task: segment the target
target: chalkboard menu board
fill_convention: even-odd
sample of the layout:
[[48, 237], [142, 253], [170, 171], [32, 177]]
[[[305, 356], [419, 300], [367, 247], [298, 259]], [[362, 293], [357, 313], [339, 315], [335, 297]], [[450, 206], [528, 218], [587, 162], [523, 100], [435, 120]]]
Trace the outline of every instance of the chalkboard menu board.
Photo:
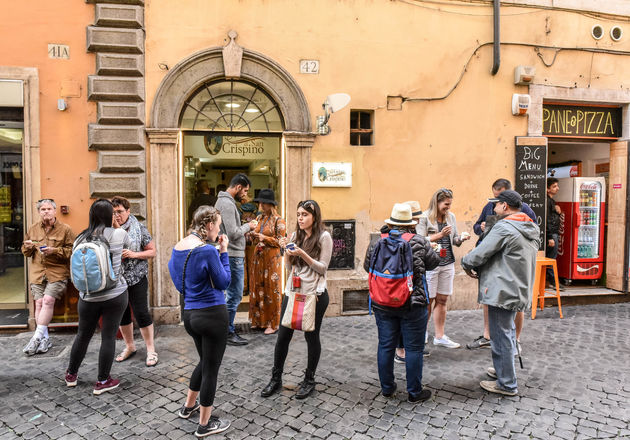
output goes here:
[[355, 238], [356, 232], [354, 220], [328, 220], [324, 222], [327, 230], [331, 235], [333, 242], [333, 248], [331, 260], [328, 268], [329, 270], [354, 269], [355, 245]]
[[540, 251], [545, 249], [546, 199], [547, 150], [546, 139], [541, 142], [540, 138], [535, 138], [531, 140], [531, 145], [527, 145], [528, 138], [517, 138], [515, 150], [516, 162], [516, 169], [515, 190], [521, 194], [523, 201], [529, 205], [536, 215], [538, 224], [541, 231], [541, 238]]

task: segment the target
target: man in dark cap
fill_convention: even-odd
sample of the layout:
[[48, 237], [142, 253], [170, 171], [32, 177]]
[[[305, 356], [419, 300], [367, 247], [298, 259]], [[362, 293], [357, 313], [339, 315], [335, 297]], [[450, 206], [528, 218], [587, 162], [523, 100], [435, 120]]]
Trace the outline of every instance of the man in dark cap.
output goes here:
[[539, 246], [539, 226], [521, 211], [522, 197], [515, 191], [507, 190], [502, 192], [495, 198], [488, 200], [495, 204], [494, 209], [495, 214], [501, 217], [480, 244], [462, 259], [462, 266], [468, 275], [479, 280], [478, 302], [488, 306], [488, 314], [493, 364], [493, 368], [488, 368], [487, 373], [494, 381], [481, 381], [480, 386], [490, 392], [511, 396], [518, 394], [514, 357], [516, 342], [514, 319], [517, 312], [524, 311], [531, 302], [531, 294], [535, 276], [536, 257]]

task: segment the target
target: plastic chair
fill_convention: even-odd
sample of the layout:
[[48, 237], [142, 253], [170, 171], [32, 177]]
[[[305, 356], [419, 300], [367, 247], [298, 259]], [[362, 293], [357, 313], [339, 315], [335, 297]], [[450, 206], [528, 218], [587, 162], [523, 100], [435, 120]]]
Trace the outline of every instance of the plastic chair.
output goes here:
[[[536, 261], [535, 278], [532, 299], [532, 308], [531, 319], [535, 319], [537, 310], [538, 302], [540, 306], [543, 311], [545, 298], [556, 298], [558, 306], [560, 318], [563, 318], [561, 307], [561, 303], [557, 265], [556, 260], [550, 258], [539, 256]], [[555, 293], [546, 290], [546, 271], [549, 266], [553, 269], [555, 281]]]

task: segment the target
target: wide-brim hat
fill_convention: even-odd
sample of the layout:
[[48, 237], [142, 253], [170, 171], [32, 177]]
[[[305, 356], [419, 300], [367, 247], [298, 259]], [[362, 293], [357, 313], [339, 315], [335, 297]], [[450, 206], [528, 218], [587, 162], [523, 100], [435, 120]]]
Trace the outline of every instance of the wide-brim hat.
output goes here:
[[272, 189], [261, 189], [259, 192], [258, 196], [252, 201], [256, 202], [261, 203], [266, 203], [270, 204], [277, 205], [274, 192]]
[[393, 206], [390, 217], [391, 218], [383, 220], [386, 224], [400, 226], [412, 226], [417, 224], [417, 221], [412, 218], [412, 211], [410, 206], [406, 204], [402, 203], [397, 203]]
[[412, 218], [420, 218], [422, 214], [422, 209], [421, 211], [420, 203], [417, 201], [407, 201], [402, 203], [409, 205], [411, 209], [412, 213]]

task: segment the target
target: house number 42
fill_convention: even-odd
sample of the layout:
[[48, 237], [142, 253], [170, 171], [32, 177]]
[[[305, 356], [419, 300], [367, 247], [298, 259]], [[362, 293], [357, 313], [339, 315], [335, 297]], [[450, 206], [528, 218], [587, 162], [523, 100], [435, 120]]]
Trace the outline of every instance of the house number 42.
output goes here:
[[319, 60], [300, 60], [300, 73], [305, 74], [318, 74], [319, 72]]

